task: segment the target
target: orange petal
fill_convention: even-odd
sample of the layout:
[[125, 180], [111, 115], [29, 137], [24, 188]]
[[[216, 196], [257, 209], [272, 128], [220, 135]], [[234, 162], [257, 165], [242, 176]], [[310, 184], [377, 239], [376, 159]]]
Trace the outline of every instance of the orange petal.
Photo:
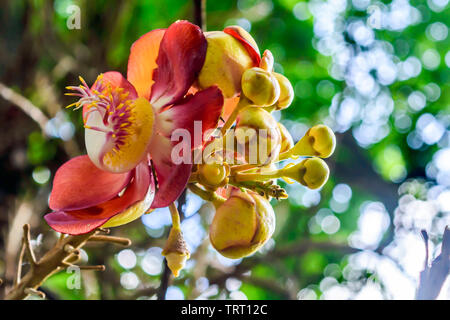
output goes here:
[[240, 98], [238, 95], [237, 97], [229, 98], [224, 100], [224, 104], [223, 108], [222, 117], [224, 121], [228, 121], [227, 120], [233, 111], [236, 107], [239, 102]]
[[139, 96], [149, 99], [152, 85], [153, 85], [153, 70], [157, 68], [156, 60], [158, 56], [161, 41], [165, 33], [165, 29], [158, 29], [149, 32], [140, 37], [131, 47], [128, 65], [127, 78], [135, 87]]

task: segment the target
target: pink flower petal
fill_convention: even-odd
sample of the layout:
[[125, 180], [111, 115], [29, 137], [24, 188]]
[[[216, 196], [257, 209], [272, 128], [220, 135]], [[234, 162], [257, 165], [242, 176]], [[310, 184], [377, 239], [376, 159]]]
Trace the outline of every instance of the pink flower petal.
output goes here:
[[128, 98], [131, 99], [135, 99], [139, 96], [135, 88], [132, 83], [123, 76], [120, 72], [114, 71], [109, 71], [104, 73], [103, 74], [102, 82], [111, 84], [113, 88], [119, 87], [125, 89], [126, 92], [130, 92]]
[[175, 102], [184, 96], [191, 86], [203, 66], [206, 54], [207, 42], [200, 28], [197, 26], [186, 21], [177, 21], [170, 26], [166, 31], [161, 42], [157, 61], [158, 68], [153, 73], [153, 79], [155, 82], [152, 87], [150, 101], [155, 108], [159, 109]]
[[49, 201], [49, 207], [53, 210], [73, 210], [87, 208], [109, 200], [117, 196], [120, 191], [128, 184], [131, 178], [131, 172], [116, 174], [98, 169], [86, 155], [82, 155], [74, 158], [63, 164], [57, 171], [53, 182], [53, 186]]
[[[132, 84], [119, 72], [115, 71], [109, 71], [102, 74], [101, 82], [103, 86], [110, 84], [114, 88], [123, 88], [128, 94], [128, 99], [134, 100], [138, 97], [138, 93]], [[89, 110], [88, 105], [83, 105], [83, 118], [85, 118], [86, 112]], [[91, 90], [95, 88], [99, 80], [95, 80], [97, 81], [91, 86]]]
[[[130, 183], [122, 196], [117, 196], [110, 200], [91, 207], [79, 210], [61, 210], [50, 213], [44, 216], [45, 219], [52, 229], [58, 232], [75, 235], [87, 233], [102, 225], [114, 216], [122, 212], [134, 204], [142, 200], [147, 196], [148, 192], [154, 192], [154, 187], [153, 180], [150, 168], [146, 163], [141, 163], [133, 171], [133, 179]], [[90, 190], [85, 187], [86, 193]]]

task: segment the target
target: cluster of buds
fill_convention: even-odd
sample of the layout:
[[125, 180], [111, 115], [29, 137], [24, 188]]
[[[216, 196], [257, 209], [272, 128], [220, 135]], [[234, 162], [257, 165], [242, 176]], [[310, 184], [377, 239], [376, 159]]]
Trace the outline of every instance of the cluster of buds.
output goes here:
[[[86, 234], [98, 228], [113, 227], [128, 223], [157, 208], [170, 207], [173, 226], [163, 252], [170, 269], [176, 277], [190, 255], [180, 227], [180, 219], [175, 203], [186, 187], [214, 205], [216, 212], [210, 228], [210, 239], [214, 248], [223, 255], [232, 258], [240, 258], [253, 254], [271, 237], [275, 229], [275, 214], [270, 201], [288, 198], [287, 193], [277, 182], [281, 179], [289, 183], [295, 181], [311, 189], [320, 188], [328, 180], [329, 170], [322, 158], [330, 157], [335, 147], [335, 135], [329, 128], [323, 125], [313, 126], [295, 146], [289, 131], [271, 114], [291, 106], [294, 95], [292, 85], [284, 75], [274, 72], [274, 57], [268, 49], [261, 55], [257, 44], [248, 32], [237, 26], [227, 27], [222, 31], [204, 32], [198, 27], [186, 21], [177, 21], [167, 28], [151, 31], [139, 38], [131, 47], [126, 77], [113, 70], [100, 75], [91, 86], [80, 77], [81, 85], [67, 87], [78, 100], [70, 106], [83, 110], [87, 155], [76, 157], [63, 164], [56, 172], [49, 203], [52, 212], [44, 216], [49, 225], [58, 232], [75, 235]], [[197, 132], [201, 135], [186, 143], [176, 143], [178, 135], [190, 137]], [[279, 169], [279, 162], [304, 157], [302, 162], [288, 164]]]
[[[275, 229], [275, 214], [270, 201], [273, 197], [277, 200], [288, 198], [287, 192], [276, 183], [281, 179], [288, 183], [297, 182], [311, 189], [318, 189], [325, 184], [329, 176], [329, 169], [323, 158], [327, 158], [334, 152], [336, 141], [333, 131], [328, 127], [322, 124], [314, 126], [295, 144], [288, 130], [272, 116], [272, 112], [288, 108], [292, 103], [294, 96], [292, 85], [285, 76], [273, 71], [274, 61], [273, 55], [267, 49], [260, 58], [258, 47], [249, 34], [239, 27], [232, 27], [224, 32], [213, 32], [208, 38], [208, 44], [214, 47], [215, 55], [210, 57], [211, 61], [207, 68], [215, 71], [220, 77], [219, 87], [230, 99], [236, 96], [232, 110], [223, 116], [226, 120], [219, 133], [210, 143], [208, 154], [220, 154], [214, 163], [206, 163], [196, 165], [191, 176], [189, 187], [191, 191], [214, 204], [216, 211], [209, 230], [209, 235], [212, 246], [223, 256], [234, 259], [242, 258], [253, 254], [271, 238]], [[201, 77], [198, 83], [206, 85], [212, 83]], [[231, 34], [240, 36], [241, 46]], [[222, 61], [229, 60], [237, 63], [230, 66]], [[278, 169], [280, 161], [289, 163]], [[299, 157], [303, 157], [302, 162], [291, 162]]]

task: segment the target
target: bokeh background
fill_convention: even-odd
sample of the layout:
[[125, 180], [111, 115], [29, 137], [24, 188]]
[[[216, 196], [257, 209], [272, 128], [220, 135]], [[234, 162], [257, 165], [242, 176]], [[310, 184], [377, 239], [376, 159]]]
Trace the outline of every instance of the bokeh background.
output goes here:
[[[430, 259], [439, 254], [443, 231], [450, 222], [450, 101], [449, 97], [450, 61], [448, 26], [450, 19], [448, 0], [400, 0], [386, 1], [364, 0], [261, 0], [211, 1], [207, 2], [207, 30], [220, 30], [229, 25], [240, 25], [252, 34], [262, 50], [271, 49], [276, 61], [275, 70], [286, 75], [295, 87], [295, 99], [290, 109], [275, 113], [297, 141], [313, 124], [324, 123], [335, 129], [338, 141], [337, 151], [327, 162], [331, 170], [330, 180], [320, 191], [309, 190], [297, 184], [285, 186], [290, 198], [274, 204], [277, 218], [276, 234], [257, 254], [242, 260], [231, 260], [222, 257], [212, 249], [207, 236], [212, 214], [211, 206], [189, 192], [182, 197], [183, 216], [182, 228], [192, 255], [180, 277], [161, 288], [161, 280], [168, 275], [161, 252], [170, 227], [170, 215], [167, 209], [157, 210], [130, 224], [113, 230], [114, 235], [126, 236], [133, 240], [133, 245], [125, 249], [109, 246], [87, 246], [83, 251], [83, 259], [92, 264], [106, 264], [105, 272], [83, 271], [81, 289], [69, 289], [67, 282], [71, 274], [61, 272], [51, 277], [41, 289], [52, 299], [181, 299], [413, 299], [425, 258], [425, 247], [419, 231], [425, 229], [430, 237]], [[10, 285], [14, 279], [23, 223], [31, 223], [33, 243], [38, 256], [47, 250], [58, 237], [41, 218], [49, 211], [47, 201], [56, 168], [71, 157], [85, 153], [81, 113], [64, 109], [72, 100], [63, 95], [65, 86], [77, 84], [79, 74], [91, 83], [101, 71], [118, 70], [125, 74], [130, 45], [140, 36], [151, 29], [166, 27], [179, 18], [193, 21], [193, 2], [183, 0], [147, 1], [15, 0], [2, 2], [0, 14], [0, 276]], [[71, 4], [81, 8], [81, 28], [72, 30], [66, 26]], [[438, 299], [450, 299], [450, 287], [448, 278]]]

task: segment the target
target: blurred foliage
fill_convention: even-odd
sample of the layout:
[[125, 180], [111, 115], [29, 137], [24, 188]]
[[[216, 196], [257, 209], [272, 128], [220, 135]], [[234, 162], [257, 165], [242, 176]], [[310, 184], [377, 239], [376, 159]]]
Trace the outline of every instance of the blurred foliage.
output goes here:
[[[185, 233], [195, 233], [190, 242], [192, 257], [181, 277], [171, 281], [166, 298], [304, 299], [309, 298], [412, 298], [425, 255], [418, 230], [427, 229], [433, 241], [432, 255], [436, 253], [445, 225], [450, 223], [450, 61], [448, 27], [449, 19], [448, 0], [403, 0], [385, 1], [363, 0], [239, 0], [237, 1], [207, 1], [207, 30], [218, 30], [237, 23], [252, 33], [261, 50], [268, 49], [274, 54], [276, 71], [285, 74], [293, 84], [296, 97], [292, 106], [278, 115], [297, 141], [312, 124], [324, 122], [337, 132], [338, 149], [328, 161], [332, 177], [320, 192], [287, 184], [290, 199], [275, 203], [277, 226], [274, 238], [257, 254], [244, 260], [232, 261], [218, 257], [209, 244], [206, 230], [212, 209], [188, 193], [184, 225]], [[49, 117], [45, 132], [11, 103], [0, 98], [1, 143], [0, 220], [0, 271], [10, 283], [14, 274], [17, 242], [21, 239], [13, 225], [23, 203], [31, 200], [33, 235], [44, 234], [44, 242], [36, 244], [42, 253], [55, 238], [42, 217], [46, 212], [52, 177], [60, 164], [84, 150], [81, 116], [79, 112], [68, 112], [63, 108], [72, 101], [63, 95], [64, 87], [76, 83], [79, 74], [91, 83], [101, 71], [117, 70], [125, 74], [130, 45], [141, 35], [152, 29], [165, 28], [177, 19], [193, 20], [192, 1], [173, 0], [157, 1], [56, 0], [10, 1], [4, 2], [1, 10], [0, 59], [0, 81], [29, 99]], [[164, 272], [160, 251], [169, 228], [168, 212], [161, 210], [115, 230], [115, 234], [133, 239], [131, 250], [124, 252], [111, 247], [86, 249], [90, 264], [105, 263], [108, 270], [102, 273], [85, 272], [81, 290], [67, 289], [69, 274], [62, 272], [52, 276], [42, 289], [53, 299], [118, 299], [155, 298]], [[81, 7], [81, 29], [68, 30], [69, 5]]]

